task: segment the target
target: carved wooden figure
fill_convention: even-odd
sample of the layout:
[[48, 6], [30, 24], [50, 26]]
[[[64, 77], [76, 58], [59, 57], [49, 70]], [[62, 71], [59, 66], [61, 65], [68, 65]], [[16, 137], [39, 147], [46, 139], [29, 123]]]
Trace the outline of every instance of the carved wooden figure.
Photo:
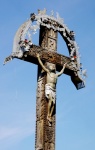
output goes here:
[[45, 91], [45, 95], [48, 100], [48, 111], [47, 118], [49, 122], [50, 126], [52, 122], [52, 117], [54, 110], [55, 106], [55, 102], [56, 90], [56, 85], [58, 76], [60, 76], [64, 71], [66, 64], [64, 64], [62, 70], [58, 73], [55, 72], [55, 65], [54, 64], [50, 64], [48, 65], [48, 69], [44, 66], [39, 56], [39, 54], [37, 54], [38, 59], [39, 63], [43, 69], [43, 70], [47, 72], [46, 78]]

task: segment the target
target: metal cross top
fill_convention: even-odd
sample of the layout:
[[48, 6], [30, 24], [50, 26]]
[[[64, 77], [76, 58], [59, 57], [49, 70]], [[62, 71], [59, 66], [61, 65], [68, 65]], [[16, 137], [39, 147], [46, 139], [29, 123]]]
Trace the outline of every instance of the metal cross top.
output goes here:
[[[60, 17], [58, 13], [56, 13], [56, 17], [54, 17], [54, 14], [52, 10], [50, 17], [46, 13], [46, 9], [42, 10], [44, 11], [39, 10], [37, 15], [33, 13], [30, 15], [30, 19], [20, 26], [20, 27], [16, 33], [14, 40], [13, 47], [13, 51], [11, 55], [5, 59], [4, 64], [14, 58], [16, 58], [33, 63], [38, 65], [38, 77], [37, 81], [38, 83], [36, 101], [36, 125], [35, 146], [35, 150], [55, 150], [55, 138], [56, 108], [56, 85], [57, 79], [62, 73], [66, 74], [70, 76], [72, 81], [78, 90], [79, 89], [85, 87], [84, 77], [86, 72], [82, 70], [79, 55], [77, 43], [76, 44], [75, 39], [74, 32], [69, 30]], [[66, 43], [68, 51], [69, 51], [69, 57], [57, 53], [57, 41], [58, 31]], [[32, 42], [31, 35], [36, 33], [37, 28], [38, 29], [40, 30], [39, 39], [39, 46], [33, 44]], [[58, 73], [55, 72], [58, 71]]]

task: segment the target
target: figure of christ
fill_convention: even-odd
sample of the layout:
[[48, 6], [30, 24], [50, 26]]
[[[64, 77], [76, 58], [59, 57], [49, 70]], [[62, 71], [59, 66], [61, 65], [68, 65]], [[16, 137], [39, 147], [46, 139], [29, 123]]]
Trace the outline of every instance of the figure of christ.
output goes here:
[[46, 68], [43, 64], [40, 58], [39, 54], [37, 54], [38, 61], [41, 66], [43, 70], [47, 72], [46, 82], [45, 89], [45, 95], [48, 100], [48, 110], [47, 119], [49, 122], [50, 125], [52, 122], [52, 116], [54, 111], [55, 105], [55, 100], [56, 88], [57, 78], [63, 73], [66, 66], [66, 63], [64, 64], [62, 70], [58, 73], [55, 72], [55, 65], [54, 64], [50, 64], [49, 67], [50, 68]]

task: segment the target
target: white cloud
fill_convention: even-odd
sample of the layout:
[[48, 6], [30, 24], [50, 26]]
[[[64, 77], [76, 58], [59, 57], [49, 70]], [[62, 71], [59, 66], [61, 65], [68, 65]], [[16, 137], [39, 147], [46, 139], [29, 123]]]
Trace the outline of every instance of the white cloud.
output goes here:
[[17, 117], [18, 116], [18, 114], [15, 119], [13, 118], [14, 119], [9, 122], [9, 121], [6, 123], [2, 123], [4, 124], [0, 125], [0, 149], [5, 150], [5, 149], [9, 149], [13, 144], [16, 144], [23, 140], [23, 139], [29, 137], [27, 136], [32, 136], [35, 132], [35, 118], [34, 114], [28, 113], [23, 117], [21, 116]]
[[0, 141], [7, 139], [15, 139], [15, 140], [19, 138], [20, 139], [22, 139], [32, 134], [33, 132], [34, 134], [34, 127], [31, 126], [31, 128], [26, 127], [28, 128], [14, 127], [10, 127], [2, 126], [4, 127], [0, 127]]
[[16, 144], [18, 143], [24, 139], [25, 138], [26, 138], [34, 133], [34, 128], [30, 127], [32, 128], [24, 128], [16, 127], [18, 128], [14, 127], [11, 127], [13, 128], [7, 127], [6, 129], [6, 125], [5, 127], [0, 127], [0, 149], [4, 150], [9, 149], [14, 145], [18, 145]]
[[0, 140], [3, 140], [7, 138], [10, 138], [16, 135], [17, 134], [18, 134], [19, 129], [17, 128], [7, 128], [6, 126], [4, 127], [0, 127]]

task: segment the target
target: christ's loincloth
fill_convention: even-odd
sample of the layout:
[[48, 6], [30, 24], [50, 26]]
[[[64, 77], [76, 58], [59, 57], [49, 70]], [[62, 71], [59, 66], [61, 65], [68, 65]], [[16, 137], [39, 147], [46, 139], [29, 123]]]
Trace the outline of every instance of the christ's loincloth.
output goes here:
[[45, 95], [47, 99], [49, 99], [49, 95], [51, 95], [53, 102], [55, 105], [55, 100], [56, 90], [51, 87], [50, 85], [46, 84], [45, 87]]

